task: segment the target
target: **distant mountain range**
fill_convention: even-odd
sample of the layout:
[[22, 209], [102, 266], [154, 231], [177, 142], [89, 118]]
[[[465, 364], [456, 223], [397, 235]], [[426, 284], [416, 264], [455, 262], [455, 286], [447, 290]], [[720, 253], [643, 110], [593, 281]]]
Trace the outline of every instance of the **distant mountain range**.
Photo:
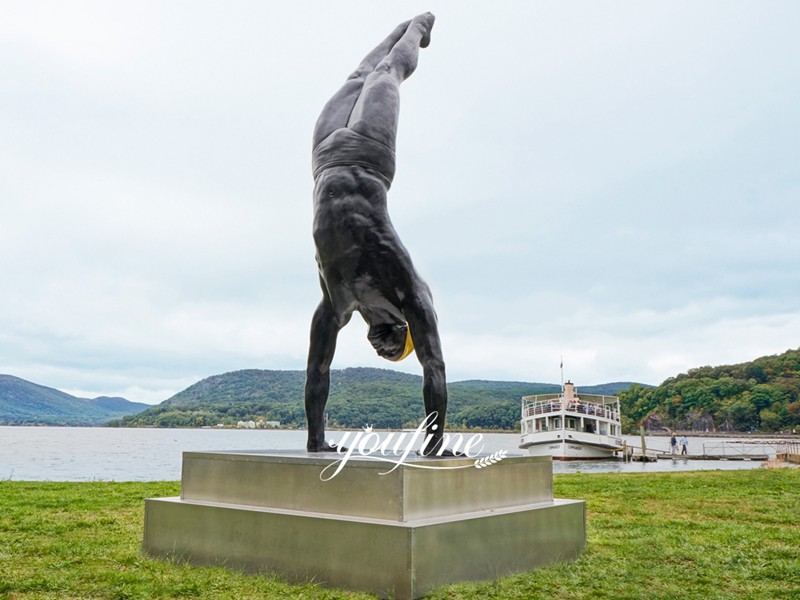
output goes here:
[[[203, 379], [156, 406], [105, 397], [85, 399], [8, 375], [0, 375], [0, 424], [92, 425], [107, 424], [114, 426], [171, 427], [236, 426], [239, 421], [276, 421], [287, 427], [305, 427], [305, 414], [303, 404], [304, 372], [249, 369], [216, 375]], [[784, 432], [800, 429], [800, 348], [734, 365], [700, 367], [667, 379], [657, 387], [625, 382], [577, 387], [579, 393], [620, 396], [624, 430], [635, 431], [641, 423], [654, 429]], [[415, 427], [423, 417], [422, 377], [385, 369], [350, 368], [331, 372], [330, 396], [326, 409], [329, 426], [357, 428], [370, 424], [377, 428]], [[514, 429], [520, 419], [520, 396], [558, 392], [560, 385], [543, 383], [470, 380], [448, 383], [448, 424], [454, 428]]]
[[[302, 371], [243, 370], [209, 377], [193, 385], [160, 404], [141, 413], [120, 419], [112, 424], [122, 426], [187, 427], [226, 425], [234, 426], [240, 421], [278, 421], [282, 426], [305, 427], [303, 396], [305, 375]], [[421, 376], [384, 369], [366, 368], [349, 368], [332, 371], [327, 415], [330, 426], [357, 428], [370, 424], [378, 428], [415, 427], [424, 416]], [[448, 383], [448, 422], [455, 427], [476, 427], [505, 430], [513, 429], [520, 417], [520, 399], [523, 395], [558, 392], [561, 385], [541, 383], [471, 380]], [[601, 385], [580, 387], [580, 392], [611, 395], [632, 385], [629, 381]]]
[[131, 402], [123, 398], [115, 397], [98, 397], [93, 399], [79, 398], [58, 390], [33, 383], [17, 377], [0, 374], [0, 425], [97, 425], [145, 410], [151, 406], [143, 403]]
[[[304, 371], [284, 371], [251, 369], [211, 376], [198, 382], [156, 406], [133, 402], [120, 398], [101, 397], [93, 399], [80, 398], [9, 375], [0, 375], [0, 424], [83, 425], [109, 424], [116, 426], [172, 427], [235, 426], [240, 421], [278, 421], [284, 426], [305, 427], [305, 414], [303, 405]], [[328, 417], [331, 426], [360, 427], [368, 423], [380, 428], [396, 428], [416, 425], [423, 416], [422, 377], [385, 369], [363, 368], [332, 370]], [[561, 387], [555, 384], [499, 381], [471, 380], [449, 383], [448, 422], [456, 426], [513, 429], [519, 419], [521, 395], [557, 392]], [[580, 387], [580, 392], [613, 395], [633, 384], [627, 382]]]

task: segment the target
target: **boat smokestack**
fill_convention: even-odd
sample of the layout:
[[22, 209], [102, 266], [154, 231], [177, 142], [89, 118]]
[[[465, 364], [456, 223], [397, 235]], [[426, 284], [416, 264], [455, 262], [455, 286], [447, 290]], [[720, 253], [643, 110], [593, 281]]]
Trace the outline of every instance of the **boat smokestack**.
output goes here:
[[565, 409], [575, 400], [574, 388], [574, 384], [568, 380], [564, 385], [561, 400], [562, 407]]

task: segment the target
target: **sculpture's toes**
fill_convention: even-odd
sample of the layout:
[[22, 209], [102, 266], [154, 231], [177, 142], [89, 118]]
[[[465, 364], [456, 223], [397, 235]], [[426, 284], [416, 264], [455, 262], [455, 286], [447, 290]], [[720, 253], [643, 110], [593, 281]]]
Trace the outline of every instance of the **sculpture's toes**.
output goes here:
[[435, 16], [432, 13], [428, 12], [414, 18], [413, 22], [417, 23], [422, 29], [423, 33], [420, 43], [420, 48], [426, 48], [429, 46], [431, 39], [431, 31], [435, 20]]

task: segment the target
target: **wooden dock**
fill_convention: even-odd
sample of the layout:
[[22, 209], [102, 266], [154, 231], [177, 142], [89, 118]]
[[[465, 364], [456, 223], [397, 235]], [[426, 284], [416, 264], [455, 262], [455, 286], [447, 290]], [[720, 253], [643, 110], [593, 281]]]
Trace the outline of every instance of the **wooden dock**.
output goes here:
[[[767, 444], [759, 443], [726, 442], [703, 442], [703, 452], [690, 454], [673, 453], [670, 451], [649, 449], [626, 443], [620, 449], [623, 459], [630, 462], [653, 462], [657, 460], [685, 460], [740, 461], [768, 461], [772, 456], [770, 448], [775, 448]], [[800, 450], [800, 444], [796, 444], [797, 448], [788, 448], [780, 447], [779, 449], [791, 455], [791, 450]]]
[[625, 462], [655, 462], [659, 459], [656, 451], [644, 449], [641, 447], [633, 445], [624, 442], [620, 450], [622, 457]]
[[671, 451], [648, 449], [625, 443], [621, 449], [623, 460], [637, 462], [652, 462], [658, 460], [685, 460], [740, 461], [768, 461], [771, 457], [770, 448], [764, 444], [751, 444], [736, 442], [715, 442], [703, 444], [702, 453], [691, 453], [683, 454], [679, 452], [673, 453]]
[[778, 446], [776, 454], [776, 458], [779, 460], [796, 464], [800, 464], [800, 442], [781, 442]]
[[703, 454], [674, 454], [666, 452], [657, 453], [657, 459], [668, 460], [668, 459], [677, 460], [707, 460], [730, 461], [765, 461], [769, 459], [768, 454], [759, 454], [745, 455], [741, 454], [735, 455]]
[[658, 460], [658, 456], [654, 454], [644, 455], [638, 454], [634, 454], [627, 457], [628, 462], [655, 462]]

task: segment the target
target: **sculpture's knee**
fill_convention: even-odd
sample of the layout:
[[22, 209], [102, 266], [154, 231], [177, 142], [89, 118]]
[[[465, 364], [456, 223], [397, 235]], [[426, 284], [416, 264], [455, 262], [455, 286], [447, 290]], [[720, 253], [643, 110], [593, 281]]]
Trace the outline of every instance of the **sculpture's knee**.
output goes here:
[[363, 82], [371, 71], [364, 68], [360, 67], [350, 74], [347, 78], [347, 82], [355, 80]]
[[394, 82], [399, 85], [413, 73], [417, 66], [417, 59], [412, 53], [397, 48], [374, 68], [372, 75], [376, 77], [391, 77]]

